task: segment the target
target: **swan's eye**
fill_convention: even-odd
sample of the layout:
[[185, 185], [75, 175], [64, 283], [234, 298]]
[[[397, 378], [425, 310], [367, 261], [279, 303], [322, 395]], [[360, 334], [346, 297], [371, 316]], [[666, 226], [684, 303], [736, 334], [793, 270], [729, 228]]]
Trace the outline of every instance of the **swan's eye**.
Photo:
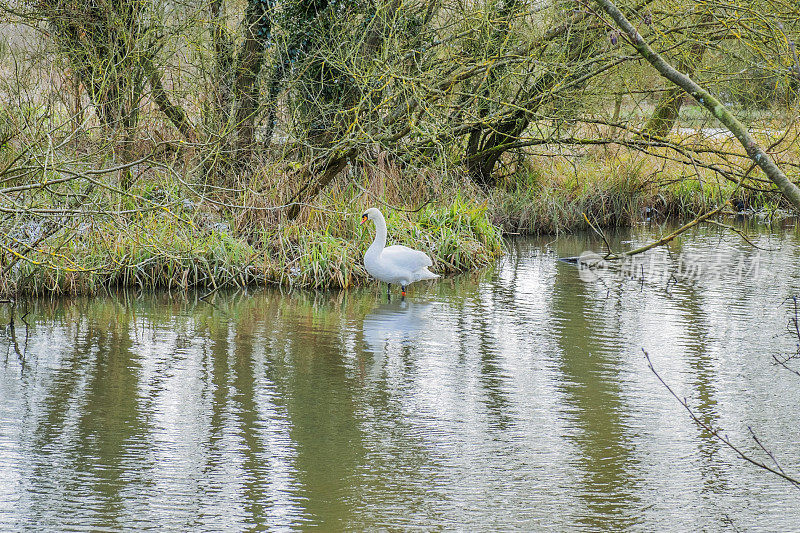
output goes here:
[[367, 214], [363, 214], [362, 217], [362, 222], [367, 220], [368, 219], [368, 215]]

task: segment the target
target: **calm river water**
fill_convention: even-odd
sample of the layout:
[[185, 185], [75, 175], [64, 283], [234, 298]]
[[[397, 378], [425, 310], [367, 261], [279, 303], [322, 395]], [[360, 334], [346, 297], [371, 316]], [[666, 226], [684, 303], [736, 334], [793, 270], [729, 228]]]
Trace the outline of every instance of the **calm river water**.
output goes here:
[[[633, 264], [585, 274], [557, 258], [600, 247], [590, 235], [508, 242], [508, 255], [487, 272], [412, 286], [408, 298], [386, 301], [385, 286], [339, 293], [261, 291], [218, 294], [208, 303], [182, 295], [136, 295], [36, 302], [17, 308], [16, 328], [0, 338], [0, 530], [167, 530], [190, 531], [279, 530], [485, 530], [800, 531], [800, 492], [790, 484], [745, 462], [694, 422], [648, 367], [642, 349], [648, 351], [656, 370], [705, 424], [718, 428], [747, 453], [773, 464], [751, 436], [751, 429], [789, 475], [800, 476], [800, 378], [772, 361], [796, 353], [800, 340], [787, 327], [794, 316], [791, 297], [800, 294], [800, 233], [794, 228], [749, 228], [753, 241], [768, 251], [752, 248], [736, 235], [715, 227], [698, 230]], [[615, 245], [630, 247], [658, 235], [656, 228], [640, 227], [612, 236]], [[10, 310], [4, 307], [0, 319], [7, 324]]]

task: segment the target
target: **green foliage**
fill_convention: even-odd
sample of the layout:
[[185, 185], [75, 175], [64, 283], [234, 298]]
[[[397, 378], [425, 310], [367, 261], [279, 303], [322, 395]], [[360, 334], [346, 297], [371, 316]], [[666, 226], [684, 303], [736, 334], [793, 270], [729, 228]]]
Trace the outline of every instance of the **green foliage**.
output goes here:
[[[217, 219], [206, 210], [148, 209], [152, 204], [148, 197], [169, 197], [175, 184], [163, 183], [159, 186], [144, 186], [124, 199], [125, 208], [141, 208], [138, 214], [90, 221], [77, 228], [64, 228], [52, 237], [49, 245], [41, 245], [30, 251], [0, 278], [0, 289], [6, 293], [52, 294], [67, 293], [93, 293], [113, 287], [131, 287], [147, 290], [159, 288], [180, 289], [271, 284], [320, 289], [345, 288], [370, 282], [361, 260], [373, 237], [372, 229], [359, 224], [360, 209], [344, 213], [325, 210], [313, 213], [313, 223], [300, 222], [271, 227], [250, 222], [244, 232], [234, 231], [232, 220]], [[454, 194], [452, 202], [426, 207], [418, 213], [391, 212], [388, 222], [392, 241], [423, 249], [433, 257], [436, 270], [442, 273], [462, 272], [488, 265], [503, 249], [501, 231], [491, 223], [487, 206]]]
[[[772, 187], [706, 111], [681, 93], [671, 99], [675, 107], [662, 107], [665, 84], [608, 25], [610, 21], [575, 1], [531, 4], [517, 0], [482, 0], [457, 6], [431, 2], [383, 0], [255, 0], [193, 4], [177, 9], [171, 3], [122, 0], [83, 4], [60, 0], [20, 4], [29, 11], [8, 12], [13, 27], [46, 29], [37, 40], [21, 32], [0, 54], [0, 97], [13, 104], [0, 107], [0, 143], [12, 136], [0, 149], [2, 228], [8, 236], [0, 258], [5, 292], [97, 290], [110, 284], [184, 287], [268, 282], [307, 287], [347, 287], [367, 281], [360, 261], [372, 234], [357, 224], [357, 210], [382, 205], [390, 226], [390, 239], [427, 250], [441, 272], [458, 272], [486, 265], [503, 250], [499, 227], [510, 232], [551, 233], [585, 227], [584, 214], [602, 227], [636, 223], [648, 207], [663, 215], [691, 216], [727, 199], [735, 190], [730, 180], [745, 176], [745, 188], [733, 198], [755, 207], [779, 205]], [[783, 168], [799, 168], [796, 88], [800, 80], [794, 43], [800, 39], [800, 8], [795, 0], [735, 0], [727, 4], [661, 0], [623, 4], [649, 44], [723, 98]], [[45, 230], [42, 242], [15, 237], [28, 222]], [[656, 133], [641, 131], [658, 109], [665, 110]], [[78, 230], [88, 223], [97, 239]]]
[[[271, 244], [269, 253], [275, 260], [280, 282], [294, 286], [318, 288], [342, 288], [365, 283], [369, 279], [362, 265], [362, 256], [374, 238], [373, 229], [358, 225], [360, 210], [348, 214], [320, 212], [314, 225], [303, 224], [287, 225], [276, 232], [264, 236]], [[390, 244], [405, 244], [424, 251], [433, 257], [435, 271], [442, 273], [453, 273], [476, 269], [490, 264], [504, 248], [500, 229], [492, 224], [486, 206], [466, 200], [457, 193], [451, 203], [425, 207], [418, 214], [386, 209]]]

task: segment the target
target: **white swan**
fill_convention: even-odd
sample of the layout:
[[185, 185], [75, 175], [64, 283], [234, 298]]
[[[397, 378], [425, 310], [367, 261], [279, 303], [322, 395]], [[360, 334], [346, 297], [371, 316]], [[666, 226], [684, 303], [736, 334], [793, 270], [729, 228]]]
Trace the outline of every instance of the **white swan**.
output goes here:
[[429, 271], [428, 267], [433, 264], [431, 258], [425, 253], [400, 245], [385, 247], [387, 235], [386, 222], [381, 212], [375, 208], [369, 208], [362, 214], [361, 225], [370, 219], [375, 223], [376, 229], [375, 239], [368, 249], [364, 256], [364, 262], [367, 272], [373, 277], [387, 284], [387, 296], [391, 284], [400, 284], [402, 293], [405, 297], [406, 286], [416, 281], [439, 278], [439, 275]]

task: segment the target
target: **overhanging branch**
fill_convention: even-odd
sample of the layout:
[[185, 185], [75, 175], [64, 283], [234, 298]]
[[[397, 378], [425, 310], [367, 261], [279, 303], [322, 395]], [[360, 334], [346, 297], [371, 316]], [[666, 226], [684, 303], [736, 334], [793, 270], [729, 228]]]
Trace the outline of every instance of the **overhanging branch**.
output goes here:
[[609, 15], [628, 38], [631, 45], [665, 78], [677, 86], [681, 87], [725, 126], [740, 142], [749, 156], [764, 172], [767, 176], [780, 190], [783, 196], [800, 212], [800, 188], [793, 184], [766, 152], [753, 138], [742, 123], [713, 95], [690, 78], [673, 67], [658, 53], [650, 47], [638, 31], [611, 0], [594, 0]]

